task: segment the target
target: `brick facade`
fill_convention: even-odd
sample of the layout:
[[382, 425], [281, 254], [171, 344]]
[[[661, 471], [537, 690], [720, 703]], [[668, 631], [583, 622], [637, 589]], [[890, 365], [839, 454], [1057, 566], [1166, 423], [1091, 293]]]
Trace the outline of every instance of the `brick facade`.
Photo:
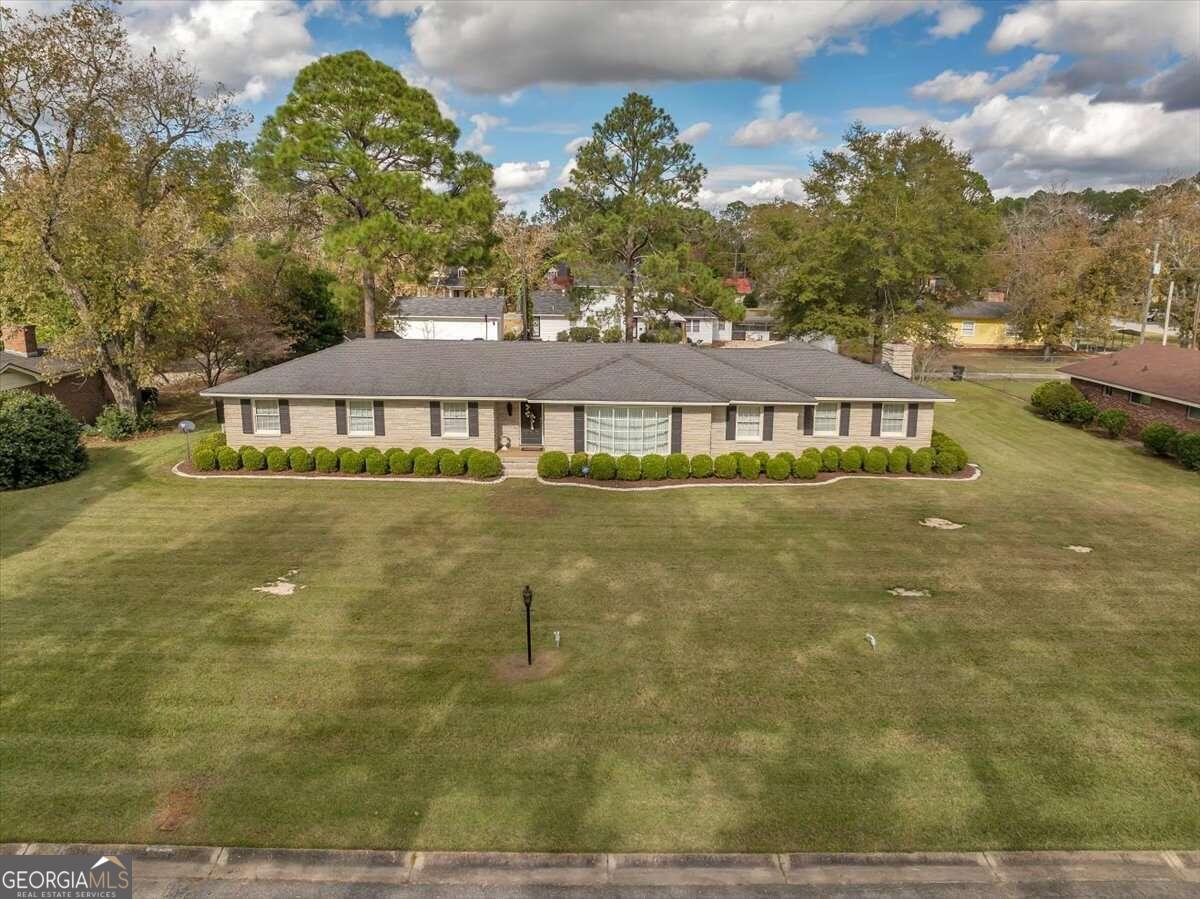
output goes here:
[[1130, 417], [1126, 433], [1131, 436], [1136, 436], [1144, 426], [1161, 421], [1181, 431], [1200, 432], [1200, 420], [1188, 419], [1187, 414], [1188, 407], [1183, 404], [1153, 397], [1149, 397], [1150, 405], [1135, 404], [1129, 401], [1130, 391], [1116, 387], [1106, 388], [1111, 392], [1106, 396], [1104, 385], [1072, 376], [1071, 383], [1081, 391], [1087, 399], [1101, 409], [1117, 409], [1126, 413]]

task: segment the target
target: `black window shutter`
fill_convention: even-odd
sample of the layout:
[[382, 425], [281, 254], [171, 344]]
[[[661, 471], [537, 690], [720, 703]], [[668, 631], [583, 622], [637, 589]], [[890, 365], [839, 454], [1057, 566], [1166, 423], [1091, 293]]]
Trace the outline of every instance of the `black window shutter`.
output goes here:
[[224, 399], [216, 399], [214, 402], [215, 406], [216, 420], [218, 424], [222, 425], [225, 423], [224, 406]]
[[773, 428], [774, 406], [764, 406], [763, 410], [762, 431], [762, 440], [769, 441], [773, 439]]
[[436, 437], [440, 437], [442, 433], [441, 408], [439, 401], [430, 401], [429, 405], [430, 415], [430, 435]]
[[336, 433], [339, 435], [344, 435], [348, 434], [347, 416], [346, 400], [335, 400]]
[[881, 426], [882, 410], [883, 404], [879, 402], [872, 403], [871, 432], [871, 436], [880, 436], [881, 432]]
[[731, 405], [726, 407], [725, 430], [725, 440], [735, 440], [736, 436], [736, 406]]
[[585, 448], [585, 406], [573, 406], [573, 419], [574, 437], [573, 442], [574, 452], [584, 452]]
[[374, 436], [385, 436], [385, 421], [384, 402], [381, 400], [373, 400]]
[[812, 436], [814, 431], [814, 423], [815, 407], [810, 405], [803, 408], [803, 434], [807, 436]]
[[279, 406], [280, 434], [291, 434], [290, 419], [290, 404], [288, 399], [281, 399], [278, 402]]
[[843, 402], [840, 406], [839, 436], [849, 436], [850, 432], [850, 418], [851, 404], [847, 402]]
[[468, 436], [473, 437], [479, 436], [479, 412], [478, 402], [468, 402]]
[[909, 438], [917, 436], [918, 420], [918, 403], [908, 403], [907, 429], [906, 433]]
[[675, 453], [680, 453], [682, 444], [682, 418], [683, 412], [682, 407], [672, 407], [671, 412], [670, 452]]
[[240, 402], [242, 425], [242, 432], [245, 434], [254, 434], [254, 420], [252, 406], [252, 401], [249, 399], [241, 399]]

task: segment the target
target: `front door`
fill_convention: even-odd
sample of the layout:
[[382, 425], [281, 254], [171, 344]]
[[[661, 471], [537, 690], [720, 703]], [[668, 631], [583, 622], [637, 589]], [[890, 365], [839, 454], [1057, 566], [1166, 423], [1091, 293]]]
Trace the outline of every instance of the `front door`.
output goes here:
[[523, 446], [533, 446], [540, 447], [542, 443], [542, 404], [521, 402], [521, 438]]

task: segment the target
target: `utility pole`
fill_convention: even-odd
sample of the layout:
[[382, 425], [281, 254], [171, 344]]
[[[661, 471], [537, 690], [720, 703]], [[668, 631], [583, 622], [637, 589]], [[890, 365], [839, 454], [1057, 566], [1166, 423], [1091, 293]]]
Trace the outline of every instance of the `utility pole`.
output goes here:
[[1200, 323], [1200, 281], [1195, 286], [1195, 293], [1191, 334], [1191, 346], [1193, 350], [1200, 350]]
[[1163, 325], [1163, 332], [1161, 344], [1165, 347], [1167, 344], [1170, 315], [1175, 287], [1175, 281], [1172, 279], [1169, 286], [1168, 298], [1164, 315]]
[[1145, 343], [1146, 337], [1146, 320], [1149, 314], [1153, 291], [1154, 279], [1158, 273], [1159, 267], [1158, 257], [1159, 251], [1159, 243], [1157, 240], [1154, 245], [1152, 267], [1147, 289], [1146, 298], [1143, 305], [1140, 326], [1140, 338], [1139, 343]]

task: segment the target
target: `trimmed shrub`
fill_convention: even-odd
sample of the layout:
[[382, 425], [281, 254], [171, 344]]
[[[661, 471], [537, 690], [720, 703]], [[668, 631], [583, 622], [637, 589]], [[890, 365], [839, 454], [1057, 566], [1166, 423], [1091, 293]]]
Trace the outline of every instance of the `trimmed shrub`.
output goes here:
[[960, 470], [966, 466], [968, 459], [966, 451], [954, 440], [942, 432], [934, 430], [931, 436], [931, 445], [935, 453], [935, 460], [937, 453], [948, 452], [954, 456], [957, 466], [956, 470]]
[[1157, 422], [1145, 426], [1140, 432], [1139, 437], [1146, 449], [1157, 455], [1167, 455], [1172, 442], [1175, 438], [1177, 433], [1173, 427], [1164, 423]]
[[502, 469], [500, 457], [494, 452], [486, 451], [477, 451], [471, 455], [468, 465], [468, 472], [471, 477], [479, 479], [489, 479], [499, 477]]
[[589, 459], [588, 454], [583, 452], [578, 452], [572, 454], [569, 458], [569, 465], [568, 470], [570, 475], [576, 477], [584, 477], [584, 469], [588, 467]]
[[348, 451], [339, 453], [339, 471], [345, 474], [357, 474], [363, 472], [364, 461], [362, 455], [354, 449]]
[[112, 403], [104, 406], [95, 419], [95, 428], [106, 438], [113, 441], [122, 441], [130, 438], [138, 431], [138, 417], [132, 412], [124, 410]]
[[381, 451], [377, 448], [373, 446], [362, 447], [358, 452], [365, 459], [370, 455], [377, 454], [382, 455]]
[[415, 461], [420, 455], [429, 455], [430, 453], [428, 449], [418, 446], [409, 451], [410, 457]]
[[794, 463], [796, 456], [792, 453], [788, 451], [782, 451], [777, 454], [775, 458], [784, 458], [790, 467]]
[[934, 459], [934, 468], [938, 474], [945, 475], [950, 475], [960, 470], [958, 464], [958, 458], [951, 450], [943, 450], [936, 452]]
[[64, 405], [54, 397], [33, 393], [27, 390], [9, 390], [0, 395], [0, 489], [18, 489], [67, 480], [84, 470], [88, 463], [87, 453], [80, 441], [83, 430]]
[[322, 447], [314, 450], [312, 455], [314, 462], [315, 469], [321, 473], [331, 473], [336, 471], [338, 466], [338, 457], [331, 451]]
[[316, 455], [320, 452], [331, 452], [327, 447], [321, 446], [317, 446], [310, 451], [310, 455], [315, 459]]
[[205, 434], [200, 438], [196, 444], [196, 449], [210, 449], [215, 453], [221, 447], [227, 445], [226, 434], [222, 431], [213, 431]]
[[868, 449], [860, 445], [853, 445], [847, 448], [846, 452], [853, 450], [857, 452], [861, 460], [865, 460], [868, 453]]
[[382, 453], [377, 452], [372, 454], [365, 456], [365, 467], [368, 474], [375, 475], [386, 475], [389, 471], [389, 461]]
[[745, 456], [738, 461], [738, 472], [741, 478], [749, 480], [757, 480], [761, 473], [762, 467], [757, 455], [753, 456]]
[[822, 454], [820, 449], [813, 447], [809, 447], [804, 450], [801, 455], [801, 458], [810, 458], [817, 466], [818, 470], [820, 470], [822, 463]]
[[699, 479], [709, 478], [714, 474], [714, 465], [713, 458], [707, 454], [701, 453], [692, 457], [690, 467], [691, 477]]
[[200, 471], [213, 471], [217, 466], [216, 454], [212, 449], [206, 448], [199, 448], [193, 452], [192, 462], [194, 467]]
[[721, 454], [716, 457], [714, 461], [714, 473], [716, 477], [724, 479], [731, 479], [736, 477], [738, 472], [738, 460], [734, 454]]
[[863, 464], [863, 456], [858, 449], [852, 447], [842, 453], [839, 464], [842, 471], [851, 472], [861, 471]]
[[398, 447], [390, 447], [383, 451], [383, 455], [390, 461], [393, 455], [400, 453], [405, 452], [404, 450]]
[[270, 451], [264, 454], [268, 470], [275, 472], [287, 471], [289, 468], [289, 460], [287, 455], [281, 448], [272, 448]]
[[1176, 456], [1181, 465], [1190, 470], [1200, 471], [1200, 433], [1180, 433], [1176, 442]]
[[744, 459], [750, 457], [746, 452], [740, 451], [734, 451], [729, 455], [732, 455], [739, 464]]
[[766, 473], [769, 478], [776, 481], [781, 481], [786, 480], [791, 476], [792, 463], [781, 454], [769, 460], [766, 466]]
[[294, 471], [301, 472], [309, 471], [313, 469], [313, 460], [311, 455], [304, 449], [300, 447], [296, 447], [289, 450], [287, 454], [290, 468]]
[[243, 446], [240, 451], [241, 467], [246, 470], [255, 471], [265, 469], [265, 458], [262, 452], [251, 446]]
[[617, 465], [616, 474], [618, 479], [625, 481], [636, 481], [641, 479], [641, 465], [640, 461], [637, 457], [630, 454], [625, 454], [617, 459]]
[[864, 462], [864, 468], [868, 473], [877, 474], [883, 473], [887, 470], [889, 461], [888, 452], [885, 448], [879, 447], [874, 447], [868, 452]]
[[356, 451], [352, 448], [354, 447], [340, 447], [335, 453], [339, 460], [347, 453], [354, 452]]
[[451, 477], [461, 476], [466, 469], [460, 454], [453, 451], [447, 454], [443, 454], [438, 464], [438, 469], [441, 475]]
[[237, 450], [228, 446], [220, 448], [216, 454], [218, 465], [221, 471], [234, 471], [241, 467], [241, 457]]
[[752, 457], [759, 462], [760, 470], [764, 470], [771, 457], [769, 453], [764, 451], [755, 452]]
[[263, 447], [261, 451], [264, 457], [268, 457], [272, 452], [277, 451], [282, 452], [282, 448], [274, 445], [270, 445]]
[[840, 466], [841, 455], [841, 451], [837, 446], [832, 446], [824, 449], [821, 453], [821, 464], [822, 470], [829, 472], [833, 472], [838, 470]]
[[933, 450], [926, 448], [921, 448], [914, 452], [909, 460], [909, 471], [915, 474], [919, 474], [923, 475], [928, 474], [932, 471], [934, 460]]
[[797, 478], [804, 479], [815, 479], [820, 469], [820, 463], [808, 455], [803, 455], [797, 458], [793, 464], [793, 473]]
[[475, 453], [480, 451], [476, 448], [472, 447], [467, 447], [460, 451], [458, 455], [463, 465], [464, 471], [468, 470], [470, 457]]
[[439, 461], [434, 455], [427, 452], [413, 458], [413, 473], [418, 476], [423, 477], [430, 477], [434, 476], [438, 473]]
[[1122, 435], [1128, 426], [1129, 419], [1126, 413], [1117, 409], [1107, 409], [1100, 412], [1096, 417], [1096, 423], [1103, 428], [1109, 437], [1114, 439]]
[[685, 479], [689, 476], [690, 468], [688, 457], [682, 453], [671, 453], [666, 458], [666, 463], [667, 477], [671, 479]]
[[1086, 400], [1073, 403], [1068, 407], [1066, 414], [1066, 419], [1070, 424], [1085, 427], [1094, 421], [1099, 411], [1096, 405]]
[[394, 450], [388, 453], [387, 459], [389, 470], [392, 474], [401, 475], [411, 474], [413, 471], [413, 460], [410, 454], [402, 450]]
[[1068, 381], [1055, 380], [1045, 382], [1032, 391], [1031, 404], [1035, 412], [1054, 421], [1066, 421], [1070, 406], [1085, 399], [1082, 393]]
[[616, 476], [617, 463], [613, 456], [607, 453], [597, 453], [591, 457], [589, 474], [591, 479], [598, 480], [613, 480]]
[[667, 459], [663, 456], [659, 454], [647, 454], [641, 458], [642, 476], [643, 479], [656, 481], [666, 479], [668, 472], [667, 463]]
[[902, 446], [893, 447], [888, 456], [888, 461], [887, 470], [892, 473], [901, 474], [908, 472], [908, 463], [911, 456], [912, 452], [909, 448]]
[[537, 463], [537, 472], [540, 477], [550, 479], [558, 479], [566, 477], [570, 469], [570, 462], [566, 453], [557, 451], [542, 452]]

